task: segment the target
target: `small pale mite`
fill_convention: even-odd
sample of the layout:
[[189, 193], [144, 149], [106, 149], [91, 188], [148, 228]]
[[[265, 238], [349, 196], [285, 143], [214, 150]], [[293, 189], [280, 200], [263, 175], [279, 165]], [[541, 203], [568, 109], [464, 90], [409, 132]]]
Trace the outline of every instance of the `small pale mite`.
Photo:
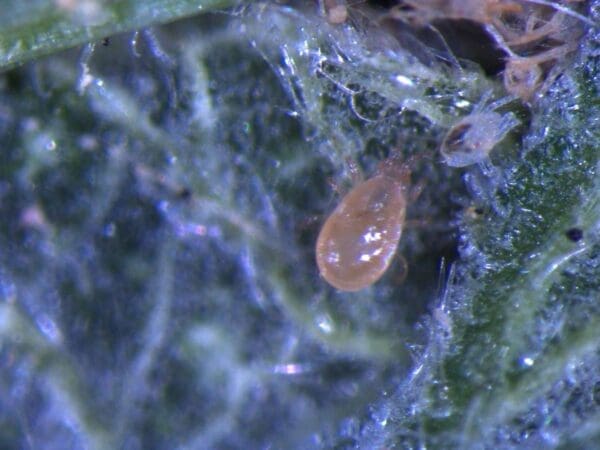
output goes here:
[[412, 195], [410, 187], [410, 172], [408, 164], [400, 162], [396, 156], [383, 161], [374, 176], [359, 184], [346, 194], [324, 224], [317, 239], [316, 248], [316, 260], [321, 276], [332, 286], [343, 291], [358, 291], [371, 285], [383, 275], [389, 266], [395, 254], [405, 223], [407, 203]]
[[484, 163], [488, 158], [489, 154], [496, 144], [505, 138], [510, 131], [521, 123], [512, 112], [502, 114], [489, 109], [497, 107], [497, 103], [483, 111], [475, 111], [459, 120], [448, 132], [441, 143], [440, 152], [446, 164], [452, 167], [463, 167], [478, 163]]

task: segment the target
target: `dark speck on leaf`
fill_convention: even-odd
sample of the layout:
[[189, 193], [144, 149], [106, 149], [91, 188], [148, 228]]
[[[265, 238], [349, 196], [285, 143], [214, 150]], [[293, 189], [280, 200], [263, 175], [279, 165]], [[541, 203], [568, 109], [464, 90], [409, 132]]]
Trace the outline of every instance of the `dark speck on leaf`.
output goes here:
[[580, 228], [575, 227], [568, 229], [565, 233], [566, 237], [570, 240], [574, 242], [576, 242], [580, 241], [583, 237], [583, 232]]

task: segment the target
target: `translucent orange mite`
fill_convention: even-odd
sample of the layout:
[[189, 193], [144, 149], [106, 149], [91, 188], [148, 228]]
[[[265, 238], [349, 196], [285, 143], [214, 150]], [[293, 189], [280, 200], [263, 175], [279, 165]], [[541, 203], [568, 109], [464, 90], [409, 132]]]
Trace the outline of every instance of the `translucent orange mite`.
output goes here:
[[374, 176], [354, 187], [342, 200], [326, 221], [321, 230], [316, 243], [316, 260], [321, 276], [334, 287], [343, 291], [357, 291], [367, 287], [375, 282], [385, 273], [395, 254], [405, 224], [407, 203], [418, 195], [419, 189], [411, 189], [409, 162], [404, 163], [394, 156], [382, 162]]

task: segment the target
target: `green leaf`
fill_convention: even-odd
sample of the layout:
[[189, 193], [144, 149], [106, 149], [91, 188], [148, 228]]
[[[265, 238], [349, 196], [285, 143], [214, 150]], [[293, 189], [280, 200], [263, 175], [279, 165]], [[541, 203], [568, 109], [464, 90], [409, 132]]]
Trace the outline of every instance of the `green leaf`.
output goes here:
[[172, 21], [200, 13], [232, 6], [234, 2], [230, 0], [152, 0], [141, 2], [133, 0], [33, 0], [28, 2], [14, 1], [5, 1], [0, 12], [0, 69], [5, 69], [42, 56], [89, 42], [99, 41], [114, 34], [139, 29]]

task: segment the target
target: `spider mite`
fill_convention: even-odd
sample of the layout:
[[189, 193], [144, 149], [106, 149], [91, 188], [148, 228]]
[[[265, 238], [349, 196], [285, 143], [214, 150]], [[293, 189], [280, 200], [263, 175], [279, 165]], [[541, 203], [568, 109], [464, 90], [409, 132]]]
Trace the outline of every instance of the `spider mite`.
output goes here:
[[391, 263], [399, 243], [405, 223], [407, 204], [418, 196], [420, 189], [411, 187], [410, 166], [414, 159], [403, 162], [395, 155], [381, 162], [374, 176], [357, 185], [343, 197], [339, 204], [327, 219], [319, 234], [316, 245], [316, 260], [321, 276], [334, 287], [343, 291], [358, 291], [371, 285], [383, 275]]
[[521, 123], [512, 112], [503, 114], [494, 111], [514, 99], [510, 97], [506, 99], [502, 99], [487, 106], [476, 107], [474, 111], [461, 119], [450, 128], [443, 140], [440, 148], [440, 152], [446, 164], [452, 167], [463, 167], [477, 163], [483, 163], [488, 160], [489, 154], [498, 142], [502, 141], [511, 130]]

